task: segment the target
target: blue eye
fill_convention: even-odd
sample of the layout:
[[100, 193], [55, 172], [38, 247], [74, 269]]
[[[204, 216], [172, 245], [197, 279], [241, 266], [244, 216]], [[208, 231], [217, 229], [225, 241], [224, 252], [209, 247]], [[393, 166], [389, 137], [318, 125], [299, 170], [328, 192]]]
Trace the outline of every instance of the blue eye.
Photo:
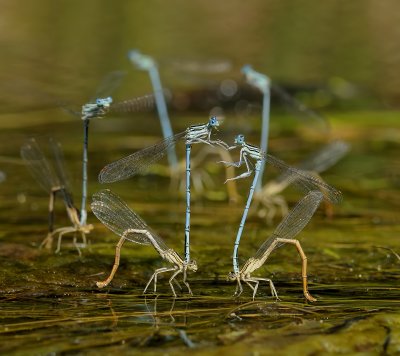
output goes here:
[[235, 139], [235, 143], [238, 144], [242, 144], [244, 141], [244, 135], [240, 134], [236, 136]]
[[110, 97], [106, 97], [108, 98], [100, 98], [96, 99], [96, 104], [100, 106], [109, 106], [112, 102], [112, 98]]

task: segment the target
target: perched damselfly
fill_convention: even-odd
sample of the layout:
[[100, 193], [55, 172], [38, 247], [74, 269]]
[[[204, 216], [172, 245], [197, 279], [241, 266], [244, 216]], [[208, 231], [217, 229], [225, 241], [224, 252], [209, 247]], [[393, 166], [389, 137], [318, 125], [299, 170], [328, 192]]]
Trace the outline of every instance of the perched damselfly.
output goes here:
[[91, 209], [98, 219], [106, 226], [115, 233], [121, 237], [117, 245], [114, 265], [108, 279], [96, 283], [99, 288], [107, 286], [113, 278], [119, 266], [121, 248], [126, 240], [136, 243], [146, 245], [152, 245], [164, 260], [172, 264], [174, 267], [163, 267], [156, 270], [151, 277], [146, 286], [143, 293], [145, 293], [153, 280], [154, 282], [154, 292], [156, 292], [157, 278], [160, 273], [173, 272], [172, 277], [170, 277], [169, 282], [173, 294], [176, 298], [176, 293], [172, 283], [179, 273], [183, 273], [183, 282], [187, 287], [190, 294], [192, 294], [187, 278], [187, 270], [193, 271], [197, 271], [197, 266], [196, 261], [185, 262], [173, 249], [168, 247], [162, 238], [158, 235], [144, 222], [140, 216], [130, 209], [128, 205], [119, 197], [109, 190], [103, 190], [93, 195], [93, 201], [91, 205]]

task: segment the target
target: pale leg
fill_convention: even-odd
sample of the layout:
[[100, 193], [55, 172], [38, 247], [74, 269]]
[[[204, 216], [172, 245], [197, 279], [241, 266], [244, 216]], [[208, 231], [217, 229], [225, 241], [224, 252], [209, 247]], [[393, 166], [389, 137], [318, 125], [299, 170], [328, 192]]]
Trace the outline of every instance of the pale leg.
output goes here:
[[177, 268], [171, 268], [163, 267], [158, 269], [157, 269], [153, 274], [146, 285], [145, 290], [144, 288], [143, 294], [145, 294], [152, 280], [154, 279], [154, 293], [156, 293], [157, 278], [158, 274], [163, 273], [170, 271], [173, 271]]
[[237, 278], [237, 284], [234, 296], [239, 297], [243, 292], [243, 288], [240, 281], [240, 278]]
[[169, 280], [169, 283], [173, 294], [176, 299], [176, 295], [177, 296], [173, 287], [172, 281], [175, 279], [178, 274], [182, 272], [183, 271], [179, 269], [179, 270], [176, 271]]
[[272, 295], [274, 297], [278, 300], [279, 300], [277, 293], [277, 292], [271, 279], [265, 278], [250, 278], [246, 280], [249, 281], [251, 281], [255, 283], [253, 297], [253, 301], [254, 299], [256, 294], [259, 286], [259, 282], [261, 281], [265, 281], [269, 283]]
[[60, 228], [54, 231], [53, 234], [54, 235], [58, 233], [59, 233], [58, 238], [57, 248], [55, 252], [55, 253], [59, 253], [61, 249], [61, 242], [63, 235], [65, 235], [67, 233], [76, 231], [76, 228], [74, 227], [63, 227], [65, 228]]
[[193, 295], [193, 294], [190, 287], [188, 282], [187, 281], [187, 270], [188, 269], [184, 268], [183, 273], [183, 282], [186, 286], [188, 289], [189, 294], [192, 295]]
[[76, 232], [73, 238], [73, 244], [77, 250], [78, 252], [79, 257], [81, 257], [82, 256], [81, 251], [78, 244], [77, 243]]

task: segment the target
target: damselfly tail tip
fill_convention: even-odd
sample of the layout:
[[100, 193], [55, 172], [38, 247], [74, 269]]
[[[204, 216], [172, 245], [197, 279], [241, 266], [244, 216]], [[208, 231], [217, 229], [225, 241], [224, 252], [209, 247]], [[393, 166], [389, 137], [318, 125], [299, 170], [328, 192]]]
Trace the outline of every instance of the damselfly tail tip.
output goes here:
[[252, 69], [251, 65], [247, 64], [246, 64], [241, 68], [241, 72], [244, 74], [247, 74], [249, 71], [250, 70]]
[[105, 288], [103, 287], [107, 286], [108, 283], [101, 281], [97, 282], [96, 281], [96, 286], [101, 289], [101, 288]]
[[128, 51], [128, 55], [127, 53], [129, 59], [131, 60], [137, 56], [141, 54], [139, 50], [137, 49], [132, 49]]

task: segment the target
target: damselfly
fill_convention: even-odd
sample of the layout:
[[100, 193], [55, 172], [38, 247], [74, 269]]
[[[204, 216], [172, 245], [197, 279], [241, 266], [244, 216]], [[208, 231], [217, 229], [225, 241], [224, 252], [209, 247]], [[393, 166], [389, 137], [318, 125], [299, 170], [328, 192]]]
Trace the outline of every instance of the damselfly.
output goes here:
[[239, 296], [243, 291], [241, 280], [249, 285], [253, 291], [253, 300], [254, 300], [260, 281], [264, 281], [269, 282], [272, 295], [278, 298], [277, 293], [272, 281], [267, 278], [252, 277], [251, 274], [263, 265], [273, 250], [287, 243], [295, 245], [302, 260], [302, 269], [303, 291], [305, 298], [312, 302], [317, 300], [308, 292], [307, 271], [307, 258], [298, 240], [293, 238], [300, 233], [308, 223], [318, 207], [324, 195], [318, 191], [311, 191], [303, 198], [299, 202], [281, 222], [270, 237], [263, 243], [253, 257], [249, 258], [240, 270], [228, 273], [228, 279], [232, 281], [237, 280], [236, 295]]
[[163, 140], [150, 147], [145, 148], [119, 160], [105, 166], [101, 171], [99, 175], [99, 181], [102, 183], [109, 183], [123, 180], [144, 172], [153, 164], [163, 157], [164, 157], [169, 147], [173, 146], [178, 140], [184, 139], [186, 146], [186, 211], [185, 234], [185, 262], [189, 264], [190, 258], [190, 171], [190, 157], [192, 144], [201, 143], [228, 148], [227, 144], [220, 140], [211, 140], [211, 134], [213, 129], [218, 127], [219, 123], [217, 117], [211, 117], [207, 124], [192, 125], [184, 131]]
[[[60, 144], [51, 139], [49, 140], [48, 144], [51, 155], [51, 162], [47, 159], [36, 140], [32, 138], [21, 147], [21, 155], [30, 171], [33, 176], [41, 186], [45, 190], [49, 193], [49, 228], [47, 236], [40, 246], [50, 249], [52, 246], [53, 239], [58, 233], [58, 240], [56, 253], [60, 252], [62, 236], [68, 233], [80, 233], [82, 237], [82, 247], [86, 247], [86, 236], [93, 228], [92, 224], [82, 224], [79, 215], [79, 210], [74, 206], [71, 192], [68, 186], [65, 171], [61, 148]], [[64, 202], [67, 214], [72, 224], [70, 227], [62, 227], [54, 230], [54, 205], [57, 194], [60, 194]], [[80, 254], [79, 246], [76, 242], [76, 237], [74, 237], [74, 244]]]
[[[143, 54], [138, 49], [129, 51], [128, 56], [130, 60], [138, 69], [148, 71], [149, 76], [153, 87], [153, 92], [164, 139], [174, 136], [169, 116], [165, 98], [165, 93], [161, 81], [156, 60], [153, 57]], [[170, 170], [169, 172], [171, 176], [173, 184], [177, 182], [180, 189], [184, 185], [180, 175], [186, 167], [178, 161], [176, 152], [175, 145], [170, 145], [167, 150], [167, 154]], [[211, 179], [204, 170], [192, 173], [193, 185], [198, 194], [204, 194], [205, 190], [204, 185], [212, 186], [213, 184]], [[219, 154], [222, 159], [226, 159], [227, 154], [229, 157], [229, 152], [222, 149], [214, 149], [210, 151], [209, 147], [204, 147], [194, 158], [191, 162], [192, 169], [207, 156], [211, 154]], [[227, 186], [227, 192], [230, 200], [234, 201], [238, 200], [238, 195], [235, 182], [230, 182]], [[203, 70], [215, 70], [225, 65], [220, 61], [207, 61]], [[226, 168], [226, 174], [227, 178], [233, 177], [234, 173], [234, 168]], [[196, 62], [198, 66], [192, 61], [189, 67], [194, 67], [201, 68], [200, 62]], [[182, 62], [181, 70], [185, 67]]]
[[118, 87], [123, 76], [123, 73], [119, 71], [115, 71], [108, 74], [103, 80], [96, 92], [95, 95], [90, 98], [89, 102], [83, 105], [81, 112], [79, 112], [66, 108], [67, 111], [81, 118], [83, 122], [84, 131], [83, 142], [82, 175], [82, 198], [80, 216], [81, 224], [85, 225], [87, 220], [87, 212], [86, 208], [88, 175], [87, 171], [88, 163], [88, 150], [89, 128], [89, 122], [95, 118], [102, 118], [108, 113], [125, 113], [143, 111], [149, 110], [154, 107], [154, 99], [153, 95], [147, 95], [133, 98], [113, 104], [112, 98], [108, 95]]
[[143, 293], [145, 293], [154, 279], [154, 292], [156, 292], [157, 278], [159, 274], [171, 271], [173, 273], [169, 280], [170, 287], [175, 298], [177, 296], [172, 283], [177, 276], [181, 273], [183, 274], [183, 282], [187, 287], [190, 294], [192, 294], [187, 278], [187, 270], [193, 271], [197, 271], [197, 265], [196, 261], [185, 261], [172, 249], [168, 247], [162, 238], [153, 231], [148, 226], [136, 213], [132, 211], [123, 200], [109, 190], [103, 190], [93, 195], [93, 201], [91, 205], [92, 211], [102, 223], [115, 233], [121, 237], [117, 245], [114, 265], [108, 279], [96, 283], [99, 288], [107, 286], [113, 278], [119, 266], [121, 248], [126, 240], [136, 243], [146, 245], [152, 245], [164, 260], [172, 264], [174, 267], [163, 267], [156, 270], [151, 277], [146, 286]]
[[87, 212], [86, 211], [87, 189], [87, 183], [88, 177], [87, 173], [88, 157], [88, 133], [90, 120], [94, 118], [102, 118], [108, 112], [134, 112], [147, 110], [153, 106], [153, 95], [145, 95], [147, 96], [138, 97], [120, 102], [112, 105], [112, 97], [102, 98], [96, 99], [95, 103], [91, 103], [85, 104], [82, 108], [82, 112], [81, 117], [83, 121], [84, 125], [83, 159], [82, 186], [81, 222], [86, 223]]
[[255, 188], [260, 175], [260, 170], [262, 163], [269, 163], [285, 174], [289, 183], [294, 184], [306, 192], [314, 190], [318, 190], [322, 192], [325, 200], [335, 204], [341, 202], [341, 192], [326, 183], [321, 179], [309, 173], [290, 166], [272, 155], [264, 153], [259, 147], [246, 143], [243, 135], [237, 135], [235, 139], [235, 145], [228, 148], [231, 149], [241, 146], [239, 162], [230, 162], [222, 161], [225, 165], [239, 167], [244, 163], [247, 167], [247, 171], [231, 179], [239, 179], [249, 177], [252, 173], [250, 158], [256, 160], [254, 178], [250, 188], [248, 197], [239, 227], [234, 247], [233, 258], [233, 266], [235, 274], [239, 272], [238, 257], [238, 250], [241, 237], [247, 217]]

